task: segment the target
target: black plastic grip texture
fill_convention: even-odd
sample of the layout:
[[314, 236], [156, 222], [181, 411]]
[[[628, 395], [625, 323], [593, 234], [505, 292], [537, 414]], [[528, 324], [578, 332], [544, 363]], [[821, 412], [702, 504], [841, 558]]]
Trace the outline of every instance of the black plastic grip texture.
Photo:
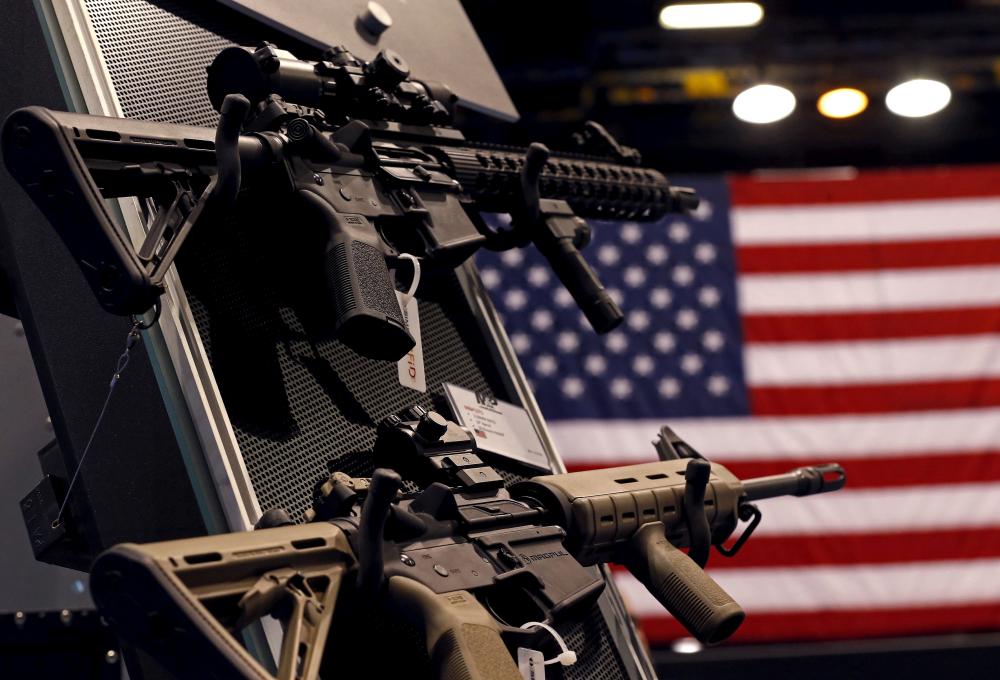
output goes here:
[[650, 592], [695, 638], [706, 644], [713, 644], [724, 640], [733, 634], [745, 618], [745, 614], [739, 604], [694, 562], [665, 538], [663, 523], [656, 522], [643, 525], [631, 539], [627, 552], [626, 565], [632, 573]]
[[329, 234], [325, 255], [325, 275], [334, 301], [337, 338], [360, 355], [376, 360], [398, 361], [416, 345], [407, 329], [386, 263], [380, 237], [365, 216], [338, 212], [321, 195], [308, 191], [299, 191], [298, 195], [309, 210], [309, 217], [326, 226]]
[[416, 345], [406, 328], [382, 252], [373, 246], [353, 239], [346, 235], [338, 235], [332, 239], [326, 254], [326, 270], [328, 282], [335, 299], [337, 335], [342, 342], [359, 354], [374, 359], [398, 361]]

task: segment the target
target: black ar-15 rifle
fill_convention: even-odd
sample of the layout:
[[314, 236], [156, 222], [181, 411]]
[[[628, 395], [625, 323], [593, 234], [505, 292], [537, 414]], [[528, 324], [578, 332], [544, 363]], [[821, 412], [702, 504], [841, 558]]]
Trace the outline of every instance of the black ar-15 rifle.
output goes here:
[[[241, 187], [278, 205], [275, 229], [312, 229], [326, 233], [325, 275], [334, 301], [336, 335], [356, 352], [375, 359], [398, 360], [415, 345], [402, 317], [389, 268], [414, 257], [416, 266], [456, 266], [481, 247], [500, 249], [536, 244], [598, 332], [608, 332], [624, 317], [578, 251], [590, 239], [585, 217], [649, 220], [698, 205], [692, 191], [671, 187], [661, 172], [639, 166], [638, 153], [617, 143], [601, 126], [589, 122], [578, 136], [578, 153], [554, 154], [538, 143], [523, 149], [474, 144], [449, 123], [456, 98], [444, 85], [411, 79], [404, 59], [387, 49], [367, 63], [342, 48], [329, 49], [321, 62], [305, 62], [266, 43], [255, 50], [232, 48], [222, 51], [209, 69], [209, 96], [222, 115], [216, 132], [201, 128], [73, 114], [32, 107], [12, 112], [3, 127], [2, 150], [8, 169], [47, 216], [73, 254], [103, 308], [117, 314], [140, 314], [156, 304], [167, 270], [193, 226], [205, 216], [229, 214]], [[129, 196], [152, 198], [160, 207], [141, 246], [137, 250], [113, 221], [102, 199]], [[512, 229], [500, 233], [485, 226], [480, 211], [507, 212], [513, 216]]]
[[[278, 678], [317, 678], [333, 615], [361, 626], [363, 612], [406, 621], [420, 632], [441, 679], [516, 680], [521, 676], [508, 650], [539, 643], [533, 622], [557, 625], [587, 612], [605, 587], [602, 575], [588, 566], [608, 562], [622, 563], [697, 639], [711, 644], [729, 637], [745, 619], [740, 606], [702, 570], [713, 544], [725, 556], [734, 556], [760, 522], [761, 514], [752, 501], [783, 495], [804, 496], [843, 488], [845, 472], [836, 464], [800, 468], [787, 474], [741, 481], [720, 465], [708, 462], [665, 427], [659, 440], [662, 462], [537, 477], [504, 488], [502, 478], [478, 456], [474, 435], [437, 414], [415, 407], [381, 422], [374, 454], [378, 468], [370, 480], [334, 473], [321, 487], [307, 525], [294, 525], [284, 511], [269, 511], [258, 531], [142, 545], [121, 544], [101, 555], [92, 568], [91, 584], [95, 601], [122, 636], [149, 652], [180, 677], [211, 677], [223, 680], [271, 678], [231, 635], [267, 613], [281, 619], [285, 629]], [[333, 678], [359, 652], [334, 641]], [[401, 472], [425, 486], [422, 491], [400, 495]], [[725, 547], [739, 520], [750, 521], [735, 544]]]

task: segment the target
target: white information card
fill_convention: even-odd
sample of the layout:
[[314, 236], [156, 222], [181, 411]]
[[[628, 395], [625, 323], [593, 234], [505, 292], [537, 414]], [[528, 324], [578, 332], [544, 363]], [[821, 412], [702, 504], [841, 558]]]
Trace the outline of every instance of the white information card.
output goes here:
[[551, 466], [538, 435], [525, 409], [510, 403], [502, 401], [445, 382], [443, 387], [456, 421], [473, 432], [479, 448], [545, 471], [551, 471]]

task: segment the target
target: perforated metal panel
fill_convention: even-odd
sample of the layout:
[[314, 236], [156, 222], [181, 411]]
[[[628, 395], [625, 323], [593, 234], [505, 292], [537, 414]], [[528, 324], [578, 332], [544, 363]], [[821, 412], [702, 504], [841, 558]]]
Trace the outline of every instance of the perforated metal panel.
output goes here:
[[[125, 117], [213, 127], [219, 118], [209, 103], [205, 86], [205, 68], [222, 49], [232, 45], [233, 41], [198, 25], [205, 19], [204, 10], [200, 13], [177, 2], [155, 3], [132, 0], [89, 0], [86, 4], [94, 30], [100, 38], [104, 58]], [[209, 21], [218, 22], [214, 15]], [[240, 35], [231, 35], [239, 41]]]
[[[364, 359], [331, 338], [330, 304], [322, 274], [321, 251], [306, 226], [286, 223], [264, 200], [226, 224], [200, 224], [183, 249], [177, 267], [261, 508], [283, 506], [297, 516], [310, 505], [314, 486], [332, 470], [367, 476], [373, 469], [369, 454], [379, 419], [415, 403], [449, 412], [439, 386], [446, 381], [514, 402], [517, 398], [508, 392], [486, 340], [453, 273], [425, 277], [418, 297], [429, 394], [421, 393], [399, 386], [395, 364]], [[233, 44], [254, 44], [266, 35], [244, 18], [204, 2], [184, 3], [168, 0], [84, 0], [122, 111], [129, 117], [214, 127], [217, 117], [204, 93], [204, 69], [220, 49]], [[582, 654], [580, 663], [565, 670], [565, 677], [613, 680], [627, 676], [603, 617], [596, 608], [586, 621], [560, 626], [569, 643]], [[530, 472], [512, 463], [491, 460], [509, 482]], [[423, 677], [427, 669], [408, 668], [409, 677]], [[560, 677], [564, 669], [549, 666], [552, 677]]]
[[[261, 219], [257, 206], [248, 206], [238, 229], [228, 225], [213, 225], [195, 232], [178, 267], [261, 507], [286, 507], [297, 517], [310, 505], [312, 489], [331, 469], [368, 477], [373, 469], [370, 453], [379, 419], [415, 403], [449, 412], [439, 387], [444, 381], [509, 399], [453, 273], [421, 285], [420, 319], [426, 365], [427, 395], [399, 385], [396, 364], [364, 358], [331, 338], [332, 321], [326, 285], [319, 250], [304, 227], [278, 227], [279, 217]], [[522, 471], [507, 468], [512, 480]], [[252, 228], [251, 213], [260, 221]]]

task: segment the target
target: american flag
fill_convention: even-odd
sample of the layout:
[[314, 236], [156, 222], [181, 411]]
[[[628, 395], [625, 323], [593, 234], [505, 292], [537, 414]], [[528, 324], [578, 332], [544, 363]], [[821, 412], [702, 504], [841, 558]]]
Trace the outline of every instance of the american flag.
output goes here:
[[[563, 456], [571, 470], [656, 460], [650, 441], [665, 423], [701, 452], [743, 478], [782, 472], [801, 465], [838, 460], [848, 470], [848, 488], [835, 494], [763, 501], [764, 523], [735, 559], [713, 554], [708, 572], [745, 607], [749, 617], [733, 639], [747, 641], [850, 638], [1000, 629], [1000, 167], [683, 178], [674, 180], [696, 188], [703, 201], [696, 215], [653, 223], [594, 223], [594, 239], [584, 253], [626, 313], [626, 323], [607, 336], [596, 336], [541, 257], [530, 249], [483, 255], [478, 262]], [[654, 643], [686, 635], [628, 573], [615, 574], [633, 614]]]

